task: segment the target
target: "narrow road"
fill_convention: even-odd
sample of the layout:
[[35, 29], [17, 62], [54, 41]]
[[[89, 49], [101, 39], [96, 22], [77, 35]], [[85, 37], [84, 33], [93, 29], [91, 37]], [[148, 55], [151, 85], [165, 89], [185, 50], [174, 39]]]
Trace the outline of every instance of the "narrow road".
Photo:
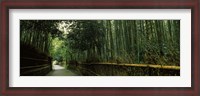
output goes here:
[[79, 76], [79, 75], [71, 71], [66, 69], [63, 67], [59, 65], [53, 65], [53, 71], [49, 72], [46, 76]]

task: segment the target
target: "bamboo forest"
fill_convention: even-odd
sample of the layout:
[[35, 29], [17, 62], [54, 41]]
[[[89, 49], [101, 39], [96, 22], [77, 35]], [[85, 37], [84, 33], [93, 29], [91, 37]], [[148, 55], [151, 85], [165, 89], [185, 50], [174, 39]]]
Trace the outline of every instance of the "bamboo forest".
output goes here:
[[23, 76], [180, 76], [180, 20], [20, 20], [20, 75]]

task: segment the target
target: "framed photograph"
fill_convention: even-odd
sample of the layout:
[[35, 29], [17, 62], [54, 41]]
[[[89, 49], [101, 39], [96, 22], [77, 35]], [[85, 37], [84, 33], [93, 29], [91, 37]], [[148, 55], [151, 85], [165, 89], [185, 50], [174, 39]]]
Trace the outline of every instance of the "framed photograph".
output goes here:
[[136, 0], [126, 0], [96, 1], [88, 0], [84, 1], [78, 0], [57, 1], [53, 0], [49, 1], [37, 1], [39, 0], [27, 1], [3, 0], [1, 3], [1, 77], [1, 95], [71, 95], [84, 95], [88, 96], [99, 95], [144, 96], [148, 95], [153, 96], [200, 96], [199, 85], [200, 78], [199, 73], [199, 36], [199, 0], [162, 0], [144, 0], [140, 1]]

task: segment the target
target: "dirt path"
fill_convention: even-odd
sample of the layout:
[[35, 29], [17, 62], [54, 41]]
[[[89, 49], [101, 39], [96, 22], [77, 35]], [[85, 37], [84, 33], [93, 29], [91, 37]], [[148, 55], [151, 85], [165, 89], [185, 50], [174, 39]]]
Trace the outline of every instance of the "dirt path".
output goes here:
[[53, 65], [53, 71], [49, 72], [46, 76], [79, 76], [79, 75], [71, 71], [66, 69], [63, 67], [59, 65]]

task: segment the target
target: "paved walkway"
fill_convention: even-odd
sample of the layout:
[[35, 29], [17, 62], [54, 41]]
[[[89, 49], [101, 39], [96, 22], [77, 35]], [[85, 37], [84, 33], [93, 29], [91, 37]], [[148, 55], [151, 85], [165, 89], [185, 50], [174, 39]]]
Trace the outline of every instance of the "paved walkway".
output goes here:
[[63, 67], [59, 65], [53, 65], [53, 71], [50, 72], [46, 75], [49, 76], [80, 76], [78, 74], [71, 72], [73, 71], [68, 70]]

